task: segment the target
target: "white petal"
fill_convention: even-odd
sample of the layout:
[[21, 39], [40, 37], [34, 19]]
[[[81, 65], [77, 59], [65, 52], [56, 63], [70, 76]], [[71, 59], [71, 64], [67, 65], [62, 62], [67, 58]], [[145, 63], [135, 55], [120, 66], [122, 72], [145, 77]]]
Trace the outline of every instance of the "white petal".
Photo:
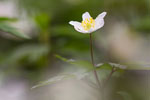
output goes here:
[[104, 19], [100, 19], [102, 20], [95, 21], [95, 26], [94, 30], [96, 30], [104, 26]]
[[81, 23], [76, 21], [71, 21], [68, 23], [76, 27], [80, 27], [81, 25]]
[[82, 27], [80, 22], [74, 21], [70, 21], [69, 24], [73, 25], [76, 31], [83, 33], [87, 33], [88, 32], [84, 31]]
[[81, 29], [82, 28], [74, 27], [76, 31], [80, 32], [81, 33], [87, 33], [87, 32]]
[[95, 21], [100, 20], [104, 18], [106, 16], [107, 12], [104, 12], [100, 14], [96, 17]]
[[95, 22], [95, 26], [94, 31], [95, 31], [104, 26], [104, 17], [105, 17], [107, 13], [105, 12], [104, 12], [100, 14], [96, 17]]
[[84, 21], [87, 17], [88, 19], [91, 18], [90, 14], [88, 12], [84, 12], [86, 13], [83, 13], [82, 18]]

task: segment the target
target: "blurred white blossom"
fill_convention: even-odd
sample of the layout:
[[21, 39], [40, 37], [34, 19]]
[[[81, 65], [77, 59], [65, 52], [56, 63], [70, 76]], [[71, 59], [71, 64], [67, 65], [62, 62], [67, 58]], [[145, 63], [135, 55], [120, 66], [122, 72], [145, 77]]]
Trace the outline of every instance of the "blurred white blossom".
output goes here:
[[105, 12], [102, 13], [97, 16], [96, 19], [93, 19], [88, 12], [84, 12], [86, 13], [83, 13], [82, 17], [83, 21], [81, 23], [76, 21], [70, 21], [69, 24], [73, 25], [76, 31], [77, 30], [78, 32], [85, 33], [91, 33], [99, 29], [104, 26], [104, 18], [107, 13]]

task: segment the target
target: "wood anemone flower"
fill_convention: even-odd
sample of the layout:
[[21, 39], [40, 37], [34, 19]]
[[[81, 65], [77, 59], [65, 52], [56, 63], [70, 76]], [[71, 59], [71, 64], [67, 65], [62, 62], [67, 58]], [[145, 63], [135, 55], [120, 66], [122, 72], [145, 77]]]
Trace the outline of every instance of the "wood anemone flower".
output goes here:
[[105, 12], [102, 13], [97, 16], [96, 19], [93, 19], [88, 12], [84, 12], [86, 13], [83, 13], [82, 17], [83, 21], [81, 23], [76, 21], [70, 21], [69, 24], [73, 25], [76, 31], [77, 30], [78, 32], [85, 33], [91, 33], [99, 29], [104, 26], [104, 18], [107, 13]]

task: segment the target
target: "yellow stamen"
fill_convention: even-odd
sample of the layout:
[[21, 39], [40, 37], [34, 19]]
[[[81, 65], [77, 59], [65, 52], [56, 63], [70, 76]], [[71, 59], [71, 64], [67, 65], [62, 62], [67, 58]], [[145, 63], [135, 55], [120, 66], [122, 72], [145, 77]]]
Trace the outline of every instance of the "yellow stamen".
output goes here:
[[85, 31], [86, 29], [86, 31], [90, 30], [90, 29], [95, 27], [95, 21], [92, 17], [88, 19], [87, 17], [85, 20], [83, 20], [81, 24]]

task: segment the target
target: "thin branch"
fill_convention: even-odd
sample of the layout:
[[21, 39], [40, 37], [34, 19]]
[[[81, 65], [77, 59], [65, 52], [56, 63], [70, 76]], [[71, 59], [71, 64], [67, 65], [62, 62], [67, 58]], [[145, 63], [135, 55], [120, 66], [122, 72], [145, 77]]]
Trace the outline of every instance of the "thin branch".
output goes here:
[[116, 70], [114, 66], [113, 65], [112, 70], [108, 76], [104, 83], [105, 86], [103, 87], [105, 87], [111, 78], [113, 74]]

